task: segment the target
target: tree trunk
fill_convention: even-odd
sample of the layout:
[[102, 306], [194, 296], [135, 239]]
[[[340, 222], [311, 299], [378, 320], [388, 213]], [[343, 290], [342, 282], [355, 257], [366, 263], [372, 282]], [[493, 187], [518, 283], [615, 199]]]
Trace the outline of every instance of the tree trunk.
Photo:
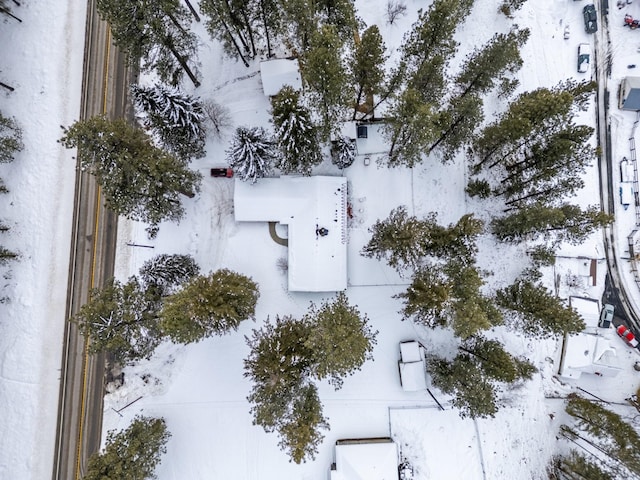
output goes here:
[[190, 2], [190, 0], [185, 0], [185, 2], [188, 8], [191, 12], [197, 22], [200, 22], [201, 20], [200, 16]]
[[170, 50], [185, 72], [192, 82], [197, 89], [201, 84], [183, 58], [175, 48], [170, 38], [165, 39], [165, 44]]
[[220, 17], [221, 22], [224, 27], [227, 34], [231, 40], [233, 44], [245, 67], [249, 67], [249, 64], [245, 58], [244, 55], [241, 50], [230, 30], [226, 22], [221, 18]]
[[6, 7], [0, 7], [0, 12], [1, 12], [10, 17], [16, 20], [21, 23], [22, 23], [22, 20], [16, 16], [12, 14], [8, 8]]
[[0, 82], [0, 86], [12, 92], [15, 90], [14, 88], [2, 82]]
[[244, 21], [249, 37], [249, 39], [251, 46], [252, 57], [255, 57], [257, 53], [256, 50], [253, 33], [245, 8], [242, 8], [241, 13], [243, 17]]
[[266, 43], [267, 45], [267, 54], [268, 58], [271, 58], [272, 56], [269, 29], [267, 23], [266, 10], [265, 12], [264, 0], [260, 0], [261, 13], [264, 27]]
[[459, 117], [459, 119], [452, 123], [448, 129], [441, 135], [439, 139], [428, 148], [428, 154], [430, 154], [441, 142], [445, 140], [448, 135], [450, 135], [453, 130], [454, 130], [456, 126], [460, 124], [464, 118], [465, 117]]

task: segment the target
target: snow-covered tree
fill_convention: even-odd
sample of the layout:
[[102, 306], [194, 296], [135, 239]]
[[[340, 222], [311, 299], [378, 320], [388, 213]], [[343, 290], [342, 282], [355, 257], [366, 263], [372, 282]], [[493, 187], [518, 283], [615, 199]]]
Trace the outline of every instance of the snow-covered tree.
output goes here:
[[11, 162], [14, 158], [15, 153], [22, 150], [24, 146], [22, 142], [22, 130], [14, 118], [6, 117], [0, 112], [0, 163], [4, 163]]
[[115, 212], [131, 219], [147, 222], [154, 226], [165, 220], [179, 221], [184, 212], [179, 195], [193, 197], [199, 189], [200, 174], [188, 169], [184, 162], [154, 146], [148, 136], [142, 131], [130, 125], [122, 119], [110, 120], [103, 116], [97, 116], [83, 121], [78, 121], [64, 131], [64, 136], [60, 141], [66, 148], [77, 148], [77, 154], [82, 169], [95, 175], [97, 183], [101, 186], [107, 205]]
[[161, 254], [152, 258], [144, 263], [139, 271], [141, 282], [145, 289], [151, 294], [161, 298], [175, 293], [178, 288], [199, 274], [200, 269], [192, 256], [180, 254]]
[[233, 123], [229, 109], [225, 106], [212, 100], [204, 100], [202, 103], [202, 107], [208, 122], [212, 127], [211, 133], [219, 140], [223, 139], [224, 132], [232, 127]]
[[110, 280], [103, 288], [93, 290], [89, 300], [72, 320], [77, 323], [79, 330], [90, 340], [89, 348], [92, 353], [103, 352], [110, 352], [119, 362], [127, 362], [142, 358], [149, 358], [162, 339], [158, 326], [157, 316], [159, 307], [157, 300], [148, 295], [144, 288], [135, 277], [131, 277], [125, 284], [115, 280]]
[[555, 480], [614, 480], [619, 477], [613, 472], [606, 472], [596, 458], [589, 459], [584, 454], [572, 449], [568, 455], [557, 455], [553, 457], [549, 468], [550, 474], [549, 478]]
[[19, 258], [19, 254], [9, 250], [6, 247], [0, 246], [0, 266], [6, 265], [8, 263]]
[[181, 290], [166, 298], [160, 314], [160, 327], [164, 335], [168, 336], [173, 342], [186, 344], [196, 342], [213, 335], [222, 335], [232, 330], [236, 330], [242, 321], [254, 318], [256, 302], [259, 296], [258, 285], [248, 277], [226, 269], [222, 269], [205, 276], [197, 276], [184, 285]]
[[404, 307], [401, 313], [404, 319], [411, 319], [418, 323], [432, 328], [446, 325], [447, 312], [452, 302], [453, 286], [450, 279], [446, 276], [441, 268], [434, 266], [427, 265], [422, 267], [414, 273], [411, 283], [405, 292], [396, 295], [395, 297], [404, 300]]
[[275, 143], [272, 138], [263, 127], [246, 128], [248, 127], [238, 127], [232, 139], [230, 147], [226, 152], [228, 162], [230, 167], [233, 168], [235, 175], [242, 180], [254, 183], [260, 178], [267, 176], [271, 171], [277, 155]]
[[166, 445], [171, 435], [167, 429], [164, 419], [147, 417], [137, 415], [126, 429], [117, 433], [113, 430], [108, 432], [104, 451], [93, 454], [89, 459], [86, 472], [82, 478], [86, 480], [146, 480], [155, 478], [154, 471], [166, 449]]
[[365, 30], [362, 35], [360, 41], [355, 43], [353, 56], [348, 63], [350, 74], [356, 86], [353, 119], [355, 120], [358, 111], [366, 114], [370, 113], [374, 105], [374, 101], [373, 96], [381, 92], [385, 81], [385, 76], [384, 65], [386, 60], [385, 47], [378, 26], [372, 25]]
[[343, 169], [352, 165], [356, 157], [356, 149], [355, 140], [349, 137], [341, 136], [331, 142], [331, 155], [332, 163], [336, 165], [338, 168]]
[[555, 295], [541, 284], [527, 279], [518, 279], [511, 285], [495, 292], [498, 305], [514, 312], [517, 326], [526, 334], [537, 337], [561, 336], [580, 332], [584, 329], [585, 325], [580, 315], [563, 300]]
[[377, 332], [371, 328], [366, 314], [361, 314], [357, 307], [350, 305], [345, 294], [341, 291], [334, 300], [323, 302], [319, 307], [312, 303], [310, 308], [303, 320], [309, 324], [309, 334], [305, 341], [306, 345], [313, 354], [313, 376], [320, 380], [326, 379], [338, 389], [342, 386], [344, 377], [352, 374], [362, 366], [365, 361], [372, 358], [372, 350], [376, 343]]
[[185, 72], [196, 87], [200, 85], [197, 72], [188, 65], [196, 58], [197, 44], [197, 37], [190, 29], [191, 15], [179, 0], [148, 1], [144, 0], [98, 0], [96, 7], [102, 19], [108, 22], [115, 42], [126, 56], [131, 65], [141, 66], [144, 71], [155, 70], [161, 81], [178, 86]]
[[199, 100], [181, 92], [176, 88], [157, 84], [152, 87], [145, 87], [132, 84], [131, 91], [138, 114], [142, 116], [145, 127], [149, 128], [154, 136], [162, 146], [182, 159], [200, 158], [205, 155], [206, 132], [204, 127], [205, 113]]
[[284, 86], [271, 100], [273, 122], [276, 131], [275, 135], [281, 155], [276, 166], [284, 173], [299, 173], [310, 176], [312, 167], [321, 163], [322, 159], [316, 128], [311, 121], [311, 116], [308, 110], [299, 103], [299, 92], [288, 86]]

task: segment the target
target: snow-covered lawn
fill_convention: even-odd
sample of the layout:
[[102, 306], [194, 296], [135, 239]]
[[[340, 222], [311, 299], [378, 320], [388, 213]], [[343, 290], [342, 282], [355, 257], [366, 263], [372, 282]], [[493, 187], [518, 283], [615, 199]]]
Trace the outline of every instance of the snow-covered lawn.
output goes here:
[[[557, 447], [555, 434], [564, 416], [561, 397], [572, 391], [556, 379], [561, 342], [527, 340], [504, 327], [493, 332], [515, 354], [527, 356], [541, 371], [532, 380], [503, 393], [504, 408], [491, 420], [463, 420], [447, 405], [447, 398], [433, 391], [448, 410], [439, 411], [429, 395], [403, 391], [398, 380], [398, 342], [417, 338], [430, 350], [445, 354], [452, 343], [449, 333], [424, 329], [399, 319], [400, 302], [391, 297], [405, 288], [407, 280], [382, 263], [362, 257], [358, 253], [369, 237], [368, 227], [401, 204], [418, 217], [436, 211], [440, 223], [452, 223], [469, 211], [486, 220], [491, 216], [486, 203], [464, 196], [467, 170], [463, 155], [447, 167], [430, 158], [413, 171], [365, 166], [361, 157], [344, 172], [350, 183], [354, 217], [349, 230], [347, 294], [380, 333], [373, 357], [337, 391], [327, 384], [320, 384], [321, 399], [331, 426], [315, 460], [295, 466], [277, 446], [277, 436], [252, 425], [247, 396], [251, 385], [243, 375], [243, 359], [249, 354], [244, 338], [268, 316], [287, 314], [299, 316], [323, 295], [288, 292], [286, 275], [276, 266], [287, 250], [271, 240], [266, 224], [235, 223], [233, 215], [233, 180], [208, 177], [208, 168], [223, 165], [227, 140], [209, 139], [207, 157], [193, 164], [204, 176], [201, 195], [186, 202], [187, 216], [180, 224], [163, 224], [157, 240], [146, 240], [144, 226], [121, 220], [116, 271], [121, 280], [136, 272], [143, 262], [158, 253], [191, 253], [205, 272], [224, 266], [250, 276], [261, 286], [256, 323], [244, 323], [237, 332], [186, 347], [163, 344], [150, 361], [125, 369], [125, 386], [106, 396], [104, 430], [125, 427], [136, 413], [166, 417], [172, 437], [157, 476], [162, 480], [191, 478], [278, 479], [326, 480], [333, 458], [333, 446], [339, 438], [393, 436], [416, 468], [416, 479], [476, 479], [544, 478], [547, 461]], [[85, 13], [83, 1], [23, 3], [19, 11], [25, 23], [4, 22], [0, 30], [1, 45], [10, 45], [0, 53], [1, 80], [16, 86], [14, 94], [2, 93], [2, 113], [14, 115], [24, 127], [26, 147], [14, 163], [1, 166], [0, 173], [12, 192], [3, 198], [0, 216], [13, 227], [2, 243], [22, 254], [21, 261], [4, 270], [3, 294], [12, 299], [0, 308], [0, 432], [0, 479], [41, 479], [50, 476], [57, 405], [61, 342], [64, 320], [74, 176], [72, 153], [63, 151], [55, 142], [60, 133], [58, 125], [67, 125], [78, 117]], [[518, 75], [524, 91], [576, 76], [577, 44], [594, 40], [583, 31], [582, 2], [544, 0], [527, 2], [512, 23], [531, 28], [531, 37], [523, 49], [524, 67]], [[224, 57], [219, 47], [206, 39], [199, 54], [205, 80], [195, 94], [228, 106], [235, 125], [269, 126], [268, 102], [262, 93], [257, 61], [247, 68]], [[621, 78], [632, 73], [640, 35], [621, 26], [624, 12], [640, 17], [638, 2], [618, 11], [613, 5], [610, 12], [613, 68], [609, 83], [614, 169], [623, 155], [629, 157], [629, 141], [635, 113], [618, 111], [615, 93]], [[550, 289], [557, 274], [560, 296], [579, 295], [600, 298], [607, 264], [599, 260], [596, 286], [577, 281], [583, 266], [578, 256], [603, 259], [602, 237], [598, 232], [580, 247], [563, 246], [559, 264], [544, 277]], [[461, 45], [457, 61], [498, 31], [507, 32], [512, 22], [496, 12], [499, 0], [477, 0], [472, 13], [457, 35]], [[521, 270], [525, 247], [497, 244], [488, 237], [479, 239], [479, 266], [494, 273], [488, 279], [491, 289], [508, 285]], [[620, 341], [617, 345], [624, 371], [613, 380], [584, 374], [577, 385], [607, 400], [621, 402], [639, 385], [631, 366], [639, 356]], [[425, 2], [407, 0], [408, 14], [390, 26], [384, 21], [385, 0], [356, 0], [357, 10], [367, 25], [378, 24], [393, 60], [403, 35]], [[627, 236], [635, 226], [635, 211], [617, 206], [618, 253], [625, 257]], [[585, 205], [598, 203], [598, 173], [595, 164], [585, 176], [587, 186], [576, 200]], [[629, 268], [622, 271], [629, 289], [640, 306], [640, 297]], [[580, 120], [595, 127], [593, 103]], [[318, 174], [340, 174], [329, 162], [318, 167]], [[566, 25], [570, 26], [570, 39], [562, 38]], [[149, 248], [131, 246], [126, 243], [154, 246]], [[195, 25], [204, 39], [203, 25]]]

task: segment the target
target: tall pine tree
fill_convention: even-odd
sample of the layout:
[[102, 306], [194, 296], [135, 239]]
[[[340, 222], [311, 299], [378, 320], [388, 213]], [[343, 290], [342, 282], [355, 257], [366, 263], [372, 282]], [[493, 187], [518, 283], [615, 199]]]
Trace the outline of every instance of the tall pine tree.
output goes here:
[[234, 169], [235, 175], [242, 180], [254, 183], [260, 178], [267, 176], [272, 170], [274, 162], [277, 157], [276, 146], [271, 136], [261, 127], [255, 127], [251, 128], [243, 127], [238, 127], [232, 139], [230, 147], [226, 152], [228, 162], [230, 167]]

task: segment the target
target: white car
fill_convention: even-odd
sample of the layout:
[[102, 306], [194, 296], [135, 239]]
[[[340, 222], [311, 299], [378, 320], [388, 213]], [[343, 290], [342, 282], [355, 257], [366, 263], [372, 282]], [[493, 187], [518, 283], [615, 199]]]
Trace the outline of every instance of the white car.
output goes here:
[[581, 43], [578, 47], [578, 51], [577, 68], [579, 73], [586, 73], [589, 69], [591, 50], [589, 43]]

